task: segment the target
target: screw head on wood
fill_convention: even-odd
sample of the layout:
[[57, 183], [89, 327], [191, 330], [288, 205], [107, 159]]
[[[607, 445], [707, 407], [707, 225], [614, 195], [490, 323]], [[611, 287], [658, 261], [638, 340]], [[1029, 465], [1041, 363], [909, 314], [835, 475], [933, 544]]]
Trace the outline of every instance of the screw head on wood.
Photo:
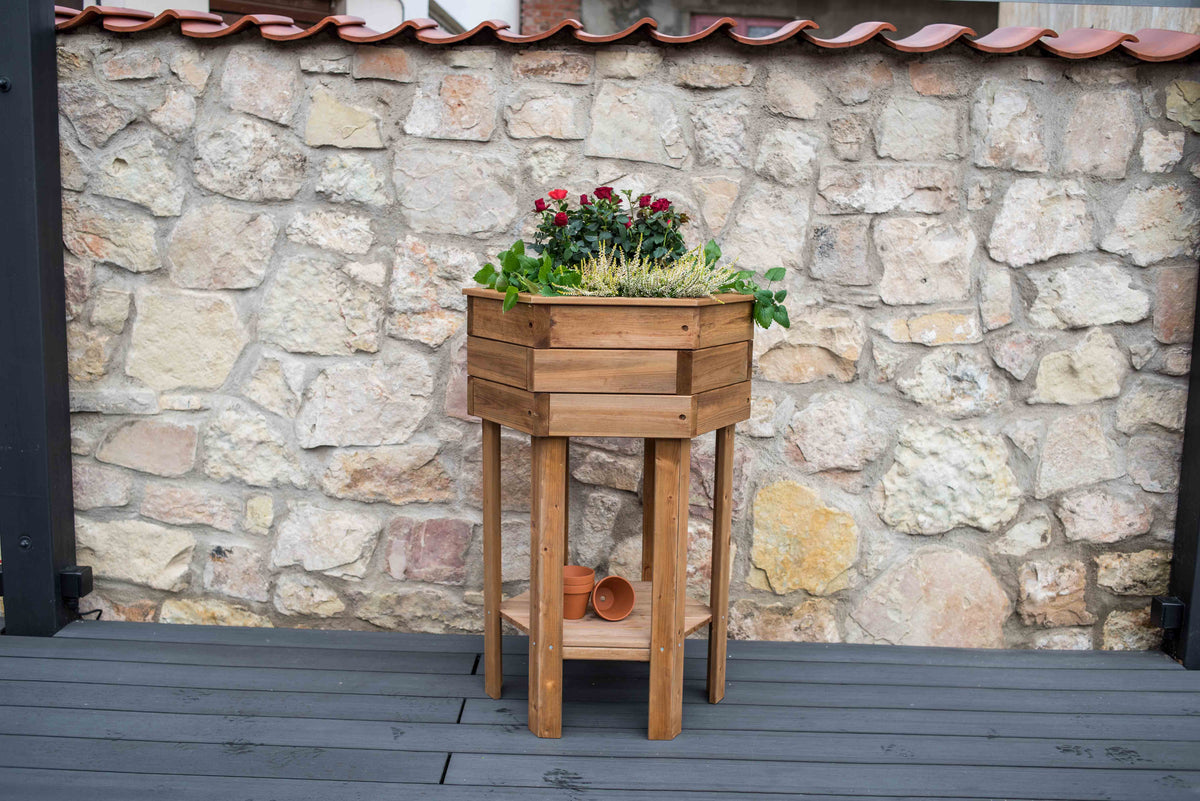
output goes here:
[[32, 546], [32, 539], [28, 536], [23, 536], [19, 538], [18, 543], [19, 548], [23, 550], [29, 550]]
[[0, 93], [6, 93], [10, 91], [12, 87], [11, 80], [7, 77], [0, 76]]

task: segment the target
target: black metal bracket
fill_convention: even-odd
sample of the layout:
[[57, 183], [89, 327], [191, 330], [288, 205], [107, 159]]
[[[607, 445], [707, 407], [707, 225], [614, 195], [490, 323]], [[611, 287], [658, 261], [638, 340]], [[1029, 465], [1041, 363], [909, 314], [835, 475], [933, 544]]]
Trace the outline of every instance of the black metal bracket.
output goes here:
[[92, 568], [88, 566], [70, 566], [60, 571], [60, 585], [62, 597], [69, 601], [77, 601], [92, 592], [94, 587]]
[[1157, 596], [1152, 599], [1151, 606], [1151, 624], [1170, 632], [1178, 630], [1182, 625], [1186, 608], [1185, 604], [1178, 598], [1171, 596]]

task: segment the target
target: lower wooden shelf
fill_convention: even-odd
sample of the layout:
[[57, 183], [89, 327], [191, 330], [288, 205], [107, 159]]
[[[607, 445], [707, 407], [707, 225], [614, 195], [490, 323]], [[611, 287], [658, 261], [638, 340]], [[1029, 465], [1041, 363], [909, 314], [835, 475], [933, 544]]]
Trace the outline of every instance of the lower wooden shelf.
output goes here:
[[[612, 622], [603, 620], [590, 609], [581, 620], [563, 620], [563, 659], [575, 659], [649, 661], [651, 630], [651, 582], [632, 582], [637, 595], [634, 608], [630, 615], [622, 621]], [[528, 591], [502, 602], [500, 610], [502, 617], [525, 633], [529, 632], [530, 608], [530, 596]], [[692, 633], [711, 621], [711, 611], [709, 606], [687, 597], [685, 604], [685, 635]]]

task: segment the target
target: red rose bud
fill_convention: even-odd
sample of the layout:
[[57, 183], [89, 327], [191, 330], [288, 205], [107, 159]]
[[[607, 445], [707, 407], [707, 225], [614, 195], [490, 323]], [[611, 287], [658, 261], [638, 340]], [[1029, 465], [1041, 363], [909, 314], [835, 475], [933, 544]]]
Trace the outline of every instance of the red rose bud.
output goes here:
[[568, 224], [568, 215], [564, 212], [558, 212], [554, 217], [553, 221], [556, 226], [563, 227]]
[[624, 224], [627, 229], [631, 227], [633, 223], [632, 222], [631, 220], [627, 220]]
[[639, 197], [638, 202], [640, 208], [645, 208], [651, 205], [651, 196], [648, 194]]
[[606, 200], [612, 200], [612, 194], [613, 190], [612, 187], [603, 186], [595, 189], [594, 192], [595, 196], [599, 199]]
[[551, 190], [548, 194], [550, 198], [560, 201], [566, 198], [568, 192], [564, 189], [554, 189], [556, 190]]
[[586, 206], [591, 205], [591, 201], [586, 193], [580, 196], [580, 202], [581, 206]]
[[543, 212], [547, 209], [547, 205], [544, 199], [538, 198], [535, 202], [535, 210], [538, 212]]

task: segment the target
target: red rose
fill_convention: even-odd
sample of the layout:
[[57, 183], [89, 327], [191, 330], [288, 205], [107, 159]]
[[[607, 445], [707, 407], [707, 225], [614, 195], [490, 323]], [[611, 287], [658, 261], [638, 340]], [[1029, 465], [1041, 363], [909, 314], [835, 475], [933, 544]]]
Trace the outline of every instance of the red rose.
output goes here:
[[594, 192], [595, 196], [599, 199], [606, 200], [612, 200], [612, 194], [613, 190], [612, 187], [603, 186], [595, 189]]
[[648, 193], [639, 197], [638, 202], [640, 208], [645, 208], [651, 205], [651, 197]]
[[567, 191], [564, 189], [556, 189], [552, 190], [548, 193], [549, 197], [555, 200], [561, 200], [565, 199], [567, 195]]
[[661, 211], [665, 211], [670, 208], [671, 204], [669, 200], [665, 198], [660, 198], [652, 203], [650, 207], [652, 211], [658, 212]]
[[568, 215], [564, 212], [558, 212], [554, 217], [553, 221], [556, 226], [563, 227], [568, 224]]
[[633, 223], [632, 224], [632, 220], [627, 220], [624, 224], [627, 229], [631, 227]]
[[547, 208], [547, 204], [543, 198], [538, 198], [535, 202], [535, 210], [538, 212], [544, 212]]
[[580, 206], [586, 206], [591, 205], [591, 201], [586, 193], [580, 196]]

